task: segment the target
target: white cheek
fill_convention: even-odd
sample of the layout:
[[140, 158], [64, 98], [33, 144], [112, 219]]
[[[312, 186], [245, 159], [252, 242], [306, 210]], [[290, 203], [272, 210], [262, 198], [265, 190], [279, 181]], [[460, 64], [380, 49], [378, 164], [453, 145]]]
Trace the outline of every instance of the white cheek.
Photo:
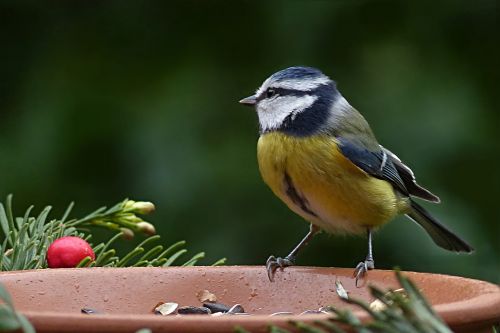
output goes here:
[[299, 113], [303, 111], [312, 105], [318, 97], [316, 96], [304, 95], [306, 96], [279, 96], [269, 100], [267, 99], [261, 100], [257, 106], [257, 111], [261, 128], [264, 130], [273, 130], [279, 128], [288, 115], [292, 114], [292, 119]]

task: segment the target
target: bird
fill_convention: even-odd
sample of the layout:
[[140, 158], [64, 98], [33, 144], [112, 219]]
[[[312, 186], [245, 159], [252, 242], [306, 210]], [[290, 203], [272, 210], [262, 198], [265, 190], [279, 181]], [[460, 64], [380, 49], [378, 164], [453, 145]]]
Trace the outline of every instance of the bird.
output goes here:
[[333, 234], [366, 235], [368, 242], [367, 256], [357, 264], [353, 273], [357, 286], [375, 266], [372, 245], [372, 233], [399, 215], [404, 215], [421, 226], [438, 246], [449, 251], [470, 253], [474, 251], [473, 247], [430, 214], [424, 207], [417, 203], [416, 198], [435, 203], [440, 203], [439, 197], [417, 183], [414, 172], [388, 149], [379, 144], [368, 122], [339, 92], [336, 82], [314, 67], [293, 66], [279, 71], [268, 77], [256, 91], [254, 95], [241, 99], [239, 103], [255, 108], [258, 117], [260, 134], [257, 145], [257, 159], [262, 178], [274, 193], [279, 198], [293, 211], [310, 224], [309, 232], [285, 258], [271, 255], [265, 263], [269, 280], [274, 281], [276, 271], [294, 265], [299, 251], [307, 245], [316, 234], [322, 231]]

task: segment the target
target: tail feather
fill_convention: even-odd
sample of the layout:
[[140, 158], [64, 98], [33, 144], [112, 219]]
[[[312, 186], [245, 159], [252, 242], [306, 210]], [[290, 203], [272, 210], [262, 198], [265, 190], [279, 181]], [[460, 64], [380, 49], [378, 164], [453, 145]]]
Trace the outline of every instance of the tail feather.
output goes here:
[[458, 252], [472, 253], [474, 250], [466, 241], [462, 239], [433, 217], [424, 208], [413, 201], [411, 201], [412, 212], [406, 215], [426, 230], [429, 235], [437, 245], [447, 250]]

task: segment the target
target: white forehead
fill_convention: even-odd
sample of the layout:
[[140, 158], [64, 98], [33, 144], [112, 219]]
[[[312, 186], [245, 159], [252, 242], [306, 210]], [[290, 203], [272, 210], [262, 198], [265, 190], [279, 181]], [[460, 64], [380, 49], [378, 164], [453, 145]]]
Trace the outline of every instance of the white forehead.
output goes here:
[[256, 91], [256, 96], [259, 96], [270, 87], [274, 88], [278, 88], [289, 89], [300, 91], [309, 91], [313, 90], [321, 85], [325, 85], [330, 83], [331, 81], [328, 77], [324, 76], [312, 78], [307, 78], [295, 79], [297, 78], [275, 81], [274, 82], [272, 77], [268, 78]]

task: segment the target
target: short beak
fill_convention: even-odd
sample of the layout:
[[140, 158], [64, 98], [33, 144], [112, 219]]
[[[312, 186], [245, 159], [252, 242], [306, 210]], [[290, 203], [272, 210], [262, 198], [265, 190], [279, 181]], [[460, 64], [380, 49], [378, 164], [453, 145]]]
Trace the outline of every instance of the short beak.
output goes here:
[[251, 95], [253, 96], [250, 96], [240, 100], [239, 103], [250, 106], [254, 106], [256, 104], [257, 100], [255, 95]]

